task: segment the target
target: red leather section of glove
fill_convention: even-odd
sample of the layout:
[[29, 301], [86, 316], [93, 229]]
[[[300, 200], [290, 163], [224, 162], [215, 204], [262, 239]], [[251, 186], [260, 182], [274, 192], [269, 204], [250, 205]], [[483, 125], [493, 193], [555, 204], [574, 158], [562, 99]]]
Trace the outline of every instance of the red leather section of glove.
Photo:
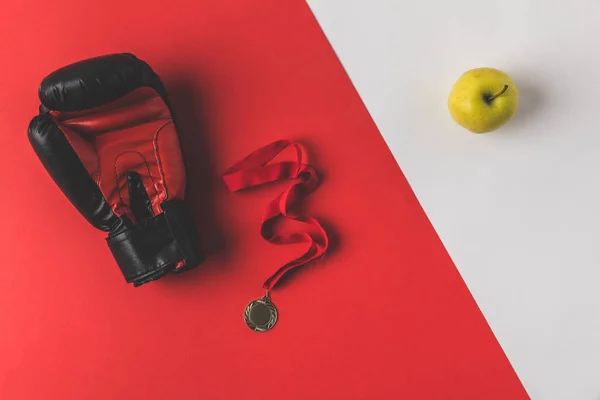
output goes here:
[[93, 142], [83, 137], [65, 125], [58, 125], [71, 145], [84, 165], [89, 174], [95, 182], [98, 177], [99, 160]]
[[79, 156], [91, 177], [97, 182], [104, 196], [118, 216], [127, 215], [132, 221], [136, 221], [130, 208], [127, 172], [135, 172], [139, 174], [152, 204], [152, 208], [155, 215], [162, 213], [161, 203], [168, 200], [183, 199], [185, 191], [185, 171], [178, 136], [169, 109], [162, 98], [152, 88], [144, 87], [132, 92], [118, 100], [103, 106], [84, 111], [64, 113], [52, 111], [52, 115]]
[[50, 111], [51, 115], [57, 120], [67, 125], [81, 134], [88, 135], [97, 135], [119, 130], [151, 121], [161, 119], [171, 119], [170, 111], [159, 94], [153, 89], [149, 87], [141, 87], [113, 102], [94, 108], [73, 112]]

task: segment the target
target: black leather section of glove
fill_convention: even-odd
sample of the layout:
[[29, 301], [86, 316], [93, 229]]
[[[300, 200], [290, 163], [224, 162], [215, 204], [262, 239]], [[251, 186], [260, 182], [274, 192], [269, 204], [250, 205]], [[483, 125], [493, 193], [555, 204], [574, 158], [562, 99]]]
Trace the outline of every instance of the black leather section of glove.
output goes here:
[[117, 232], [125, 228], [126, 222], [114, 213], [98, 187], [89, 175], [81, 161], [62, 132], [49, 115], [40, 115], [33, 118], [28, 128], [28, 138], [34, 150], [51, 177], [75, 207], [93, 226], [104, 231]]
[[187, 207], [183, 201], [178, 200], [161, 203], [161, 207], [165, 216], [171, 232], [178, 243], [186, 263], [184, 267], [178, 269], [174, 272], [178, 273], [195, 267], [204, 261], [204, 257], [199, 246], [199, 240], [197, 231], [192, 217], [189, 212]]
[[185, 269], [193, 268], [202, 261], [199, 250], [190, 244], [198, 242], [197, 234], [191, 222], [191, 217], [183, 201], [174, 201], [162, 203], [163, 213], [129, 229], [119, 233], [109, 235], [107, 241], [115, 259], [127, 281], [137, 286], [158, 279], [174, 269], [180, 260], [185, 260], [186, 264]]
[[115, 100], [136, 89], [143, 86], [149, 86], [156, 90], [166, 100], [166, 91], [161, 81], [148, 64], [129, 53], [105, 55], [77, 62], [58, 69], [43, 80], [39, 89], [39, 97], [44, 107], [50, 110], [63, 111], [78, 111], [103, 105]]
[[135, 219], [138, 223], [148, 219], [154, 217], [151, 200], [150, 199], [139, 174], [135, 172], [129, 171], [127, 174], [130, 207]]

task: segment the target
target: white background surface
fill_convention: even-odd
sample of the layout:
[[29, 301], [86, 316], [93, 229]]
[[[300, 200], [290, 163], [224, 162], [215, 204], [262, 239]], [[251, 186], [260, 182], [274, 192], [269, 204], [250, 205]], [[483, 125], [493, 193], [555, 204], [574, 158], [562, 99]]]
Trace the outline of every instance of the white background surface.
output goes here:
[[[600, 400], [600, 1], [466, 0], [439, 1], [423, 0], [307, 0], [441, 238], [525, 386], [532, 399]], [[463, 71], [481, 66], [495, 67], [510, 73], [519, 88], [521, 104], [516, 117], [499, 131], [484, 135], [474, 135], [454, 124], [445, 105], [450, 88]]]

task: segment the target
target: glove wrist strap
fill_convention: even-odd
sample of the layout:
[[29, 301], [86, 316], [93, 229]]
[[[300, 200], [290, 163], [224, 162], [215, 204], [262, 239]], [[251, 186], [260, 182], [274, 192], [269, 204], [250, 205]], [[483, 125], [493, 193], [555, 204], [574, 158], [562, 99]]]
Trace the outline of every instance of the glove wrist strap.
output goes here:
[[138, 286], [161, 277], [170, 272], [179, 272], [192, 268], [201, 263], [203, 259], [195, 244], [198, 240], [192, 219], [183, 201], [164, 202], [161, 206], [164, 212], [137, 225], [118, 233], [109, 235], [107, 242], [109, 247], [127, 282]]

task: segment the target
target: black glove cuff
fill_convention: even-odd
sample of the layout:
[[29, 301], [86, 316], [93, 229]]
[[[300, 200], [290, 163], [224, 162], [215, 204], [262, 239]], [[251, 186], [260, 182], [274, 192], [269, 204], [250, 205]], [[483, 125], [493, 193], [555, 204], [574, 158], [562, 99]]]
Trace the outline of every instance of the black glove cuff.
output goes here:
[[111, 54], [83, 60], [60, 68], [44, 78], [39, 88], [39, 98], [45, 109], [68, 112], [89, 109], [107, 104], [140, 87], [147, 86], [157, 91], [162, 97], [166, 99], [166, 91], [160, 79], [148, 64], [129, 53]]
[[180, 261], [185, 261], [184, 269], [190, 269], [200, 264], [203, 260], [198, 244], [198, 236], [191, 217], [183, 201], [170, 201], [162, 204], [163, 213], [129, 229], [110, 235], [107, 239], [108, 245], [127, 282], [132, 283], [137, 287], [143, 284], [160, 278], [170, 272], [180, 272], [181, 268], [177, 270], [174, 269]]

